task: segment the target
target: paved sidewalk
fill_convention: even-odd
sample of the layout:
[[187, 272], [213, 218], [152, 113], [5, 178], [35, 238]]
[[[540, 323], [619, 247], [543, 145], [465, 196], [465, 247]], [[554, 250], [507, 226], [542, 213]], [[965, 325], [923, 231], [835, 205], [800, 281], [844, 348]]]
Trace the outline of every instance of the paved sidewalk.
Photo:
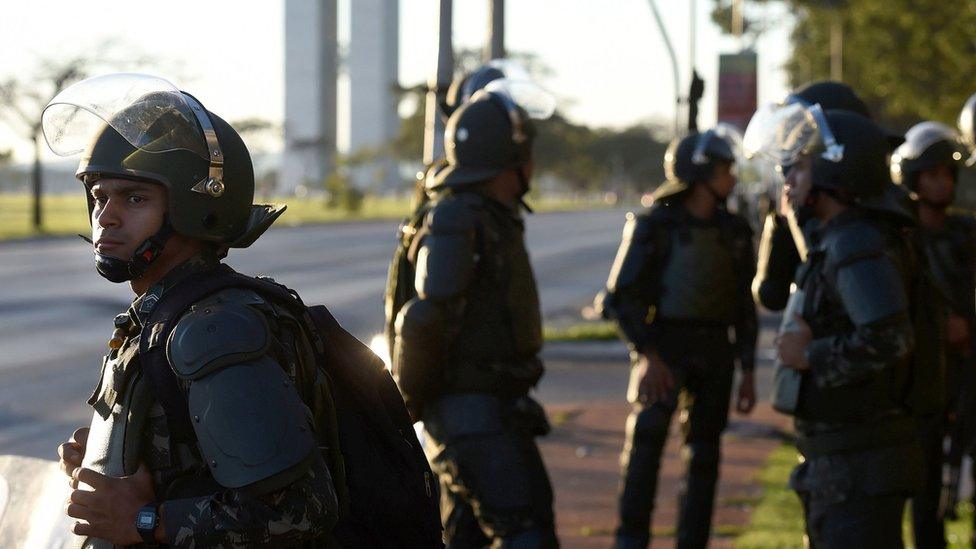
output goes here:
[[[538, 391], [554, 425], [554, 431], [540, 443], [555, 488], [558, 530], [563, 546], [569, 548], [610, 548], [616, 521], [616, 497], [619, 479], [619, 458], [624, 440], [624, 425], [629, 409], [624, 399], [629, 371], [629, 363], [623, 346], [618, 343], [564, 343], [548, 345], [545, 354], [548, 371]], [[789, 419], [773, 411], [767, 402], [772, 371], [768, 357], [757, 366], [757, 381], [760, 403], [748, 418], [734, 413], [723, 439], [723, 456], [715, 512], [711, 547], [731, 547], [732, 541], [747, 523], [751, 506], [762, 495], [756, 477], [772, 450], [779, 445], [790, 424]], [[675, 419], [666, 447], [653, 522], [654, 548], [673, 547], [676, 522], [676, 497], [682, 465], [679, 455], [680, 437]], [[766, 329], [760, 343], [766, 343], [772, 334]]]

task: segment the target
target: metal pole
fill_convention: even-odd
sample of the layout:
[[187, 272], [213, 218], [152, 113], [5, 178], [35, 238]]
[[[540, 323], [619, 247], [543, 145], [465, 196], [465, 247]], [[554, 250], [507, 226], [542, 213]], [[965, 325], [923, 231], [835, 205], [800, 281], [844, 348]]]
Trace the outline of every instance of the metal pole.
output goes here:
[[831, 79], [839, 82], [843, 80], [843, 21], [841, 12], [837, 10], [831, 26], [831, 35], [830, 42], [831, 60], [830, 65]]
[[438, 102], [445, 95], [453, 77], [454, 61], [452, 38], [452, 0], [440, 0], [438, 19], [439, 32], [438, 45], [438, 57], [435, 71], [428, 80], [428, 90], [426, 95], [425, 116], [425, 127], [423, 160], [426, 165], [430, 165], [438, 158], [444, 157], [444, 145], [443, 141], [444, 125], [439, 112]]
[[483, 56], [485, 62], [506, 57], [504, 44], [505, 24], [504, 18], [505, 8], [505, 4], [504, 0], [489, 0], [488, 29], [488, 40]]
[[696, 46], [697, 24], [697, 0], [690, 0], [689, 33], [689, 64], [692, 71], [696, 68]]
[[33, 198], [32, 219], [33, 227], [36, 231], [40, 231], [43, 225], [42, 216], [42, 208], [41, 204], [43, 196], [42, 170], [41, 157], [41, 143], [42, 135], [38, 127], [35, 131], [33, 139], [34, 149], [34, 159], [32, 169], [32, 192]]
[[648, 0], [657, 26], [663, 40], [671, 62], [675, 102], [674, 127], [674, 132], [677, 136], [680, 132], [680, 116], [679, 107], [681, 99], [678, 64], [677, 59], [672, 43], [665, 27], [659, 11], [654, 0]]
[[737, 38], [741, 38], [744, 31], [744, 20], [742, 0], [733, 0], [732, 7], [732, 29], [733, 35]]

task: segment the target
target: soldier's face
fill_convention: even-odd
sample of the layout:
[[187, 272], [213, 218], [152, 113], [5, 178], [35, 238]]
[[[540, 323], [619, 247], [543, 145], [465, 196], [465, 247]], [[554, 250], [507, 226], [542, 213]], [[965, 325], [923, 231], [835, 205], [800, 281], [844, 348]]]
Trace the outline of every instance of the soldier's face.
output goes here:
[[718, 196], [727, 198], [731, 193], [737, 182], [733, 164], [729, 162], [718, 162], [714, 168], [712, 179], [709, 183], [713, 190]]
[[942, 165], [929, 170], [922, 171], [919, 175], [917, 191], [920, 200], [929, 204], [949, 206], [952, 202], [954, 198], [955, 184], [952, 171], [948, 166]]
[[782, 203], [783, 213], [787, 213], [785, 210], [796, 212], [800, 210], [808, 201], [812, 187], [812, 158], [808, 155], [803, 155], [798, 158], [797, 162], [792, 165], [786, 175], [786, 179], [783, 188]]
[[158, 231], [162, 226], [168, 206], [167, 193], [164, 186], [157, 184], [114, 178], [97, 180], [89, 189], [94, 204], [91, 221], [92, 229], [92, 239], [96, 251], [104, 255], [126, 260], [132, 256], [139, 245]]

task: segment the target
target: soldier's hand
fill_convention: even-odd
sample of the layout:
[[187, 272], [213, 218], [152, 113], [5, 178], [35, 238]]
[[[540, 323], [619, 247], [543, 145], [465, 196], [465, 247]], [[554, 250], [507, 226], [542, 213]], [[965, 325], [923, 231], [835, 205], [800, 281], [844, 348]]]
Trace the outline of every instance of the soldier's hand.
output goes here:
[[967, 319], [956, 315], [950, 315], [947, 322], [947, 337], [948, 343], [954, 347], [958, 347], [968, 351], [970, 336], [969, 323]]
[[656, 352], [649, 355], [641, 354], [637, 365], [641, 374], [638, 396], [639, 400], [645, 403], [664, 402], [668, 401], [675, 386], [674, 378], [668, 366]]
[[141, 507], [154, 501], [154, 491], [151, 477], [145, 465], [141, 465], [134, 475], [119, 478], [107, 476], [86, 468], [78, 468], [74, 475], [76, 481], [90, 486], [93, 490], [74, 489], [70, 494], [65, 509], [67, 515], [78, 520], [72, 525], [72, 532], [77, 535], [105, 539], [116, 545], [134, 545], [143, 541], [136, 528], [136, 517]]
[[741, 414], [750, 414], [756, 403], [755, 375], [752, 371], [742, 372], [742, 378], [739, 385], [736, 403], [736, 410]]
[[796, 329], [780, 333], [776, 339], [777, 352], [779, 361], [784, 365], [795, 370], [805, 370], [809, 369], [805, 351], [807, 347], [812, 340], [812, 332], [806, 321], [798, 315], [795, 315]]
[[80, 467], [86, 451], [86, 447], [89, 431], [89, 427], [82, 427], [75, 431], [68, 442], [61, 444], [58, 448], [58, 452], [60, 459], [60, 468], [65, 474], [71, 477], [76, 469]]

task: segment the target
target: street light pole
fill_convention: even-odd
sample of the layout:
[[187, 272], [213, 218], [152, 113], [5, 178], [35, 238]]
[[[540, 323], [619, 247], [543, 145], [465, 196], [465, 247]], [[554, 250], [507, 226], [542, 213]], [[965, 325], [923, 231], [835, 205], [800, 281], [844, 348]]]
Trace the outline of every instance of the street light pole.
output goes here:
[[655, 0], [648, 0], [653, 15], [670, 59], [672, 67], [672, 74], [675, 102], [674, 125], [674, 134], [677, 136], [680, 132], [680, 111], [679, 107], [681, 99], [678, 63], [674, 49], [660, 13], [656, 5]]
[[452, 38], [452, 23], [453, 11], [452, 0], [440, 0], [438, 18], [439, 35], [438, 42], [438, 56], [435, 70], [428, 80], [428, 90], [426, 95], [424, 144], [423, 159], [425, 165], [429, 165], [444, 155], [444, 145], [443, 140], [444, 124], [439, 113], [439, 99], [445, 95], [453, 77], [454, 61]]
[[504, 0], [489, 0], [488, 27], [488, 41], [483, 56], [485, 62], [495, 59], [500, 59], [506, 57], [504, 44], [505, 32], [505, 4]]

